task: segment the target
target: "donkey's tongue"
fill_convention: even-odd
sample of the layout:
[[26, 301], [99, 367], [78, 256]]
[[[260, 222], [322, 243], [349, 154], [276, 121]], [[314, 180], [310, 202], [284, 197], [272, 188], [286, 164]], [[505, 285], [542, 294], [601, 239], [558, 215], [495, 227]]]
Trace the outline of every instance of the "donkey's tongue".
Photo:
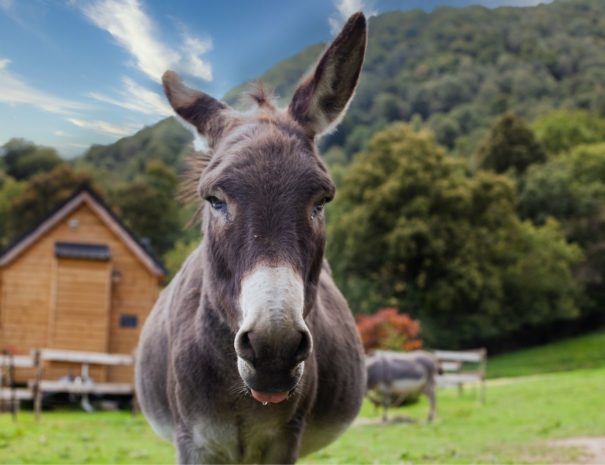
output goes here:
[[254, 398], [258, 401], [264, 403], [279, 403], [287, 399], [288, 395], [288, 392], [274, 393], [269, 393], [261, 392], [251, 389], [251, 393]]

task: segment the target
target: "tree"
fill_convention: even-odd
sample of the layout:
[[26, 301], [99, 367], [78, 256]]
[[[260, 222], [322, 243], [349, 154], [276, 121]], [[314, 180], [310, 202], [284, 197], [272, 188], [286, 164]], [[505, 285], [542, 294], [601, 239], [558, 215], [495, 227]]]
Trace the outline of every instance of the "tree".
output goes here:
[[73, 194], [75, 190], [85, 185], [92, 186], [91, 176], [85, 172], [77, 172], [64, 163], [57, 166], [48, 172], [37, 174], [30, 178], [20, 196], [13, 200], [10, 210], [10, 217], [16, 234], [20, 234], [31, 228], [52, 211], [60, 203]]
[[140, 236], [149, 240], [153, 249], [161, 256], [173, 247], [182, 229], [180, 217], [180, 206], [176, 200], [176, 190], [179, 181], [174, 171], [159, 161], [151, 161], [147, 165], [144, 173], [133, 180], [120, 186], [111, 193], [112, 201], [128, 226]]
[[530, 219], [537, 224], [542, 224], [555, 217], [561, 224], [569, 241], [577, 242], [583, 249], [585, 258], [576, 270], [576, 275], [585, 285], [591, 305], [587, 306], [587, 312], [597, 311], [602, 313], [605, 306], [605, 286], [603, 279], [605, 271], [605, 143], [582, 145], [570, 149], [568, 153], [563, 152], [543, 165], [533, 167], [529, 169], [520, 195], [519, 210], [522, 216]]
[[[337, 281], [347, 296], [358, 280], [372, 285], [372, 296], [380, 295], [422, 322], [424, 339], [435, 345], [462, 346], [512, 336], [516, 330], [578, 315], [578, 287], [573, 279], [571, 268], [581, 257], [580, 249], [567, 243], [555, 220], [539, 228], [517, 218], [515, 183], [507, 177], [484, 171], [471, 175], [463, 162], [453, 158], [435, 143], [430, 132], [416, 133], [406, 125], [396, 124], [375, 135], [364, 152], [359, 154], [346, 175], [331, 212], [338, 220], [331, 220], [328, 251]], [[369, 306], [362, 296], [351, 301], [353, 310], [366, 310]]]
[[14, 238], [16, 234], [14, 221], [11, 212], [12, 204], [22, 193], [26, 183], [14, 180], [13, 178], [0, 171], [0, 249], [1, 249], [7, 246], [12, 238]]
[[547, 152], [553, 155], [568, 151], [574, 147], [583, 144], [591, 144], [599, 142], [605, 142], [605, 119], [601, 118], [597, 115], [582, 111], [559, 110], [545, 114], [537, 119], [533, 124], [533, 128], [538, 139]]
[[171, 280], [181, 267], [184, 262], [191, 253], [200, 245], [201, 239], [200, 238], [187, 241], [180, 239], [176, 242], [173, 248], [164, 254], [164, 261], [169, 273], [168, 279]]
[[493, 126], [487, 139], [479, 150], [478, 156], [480, 167], [486, 169], [501, 173], [511, 170], [518, 175], [523, 174], [530, 165], [537, 163], [543, 163], [546, 159], [546, 155], [542, 147], [535, 137], [531, 129], [519, 118], [509, 113], [501, 117]]
[[12, 139], [3, 146], [4, 156], [4, 164], [6, 172], [15, 179], [20, 180], [28, 179], [38, 173], [48, 172], [58, 165], [64, 162], [53, 148], [38, 146], [30, 142], [23, 139]]

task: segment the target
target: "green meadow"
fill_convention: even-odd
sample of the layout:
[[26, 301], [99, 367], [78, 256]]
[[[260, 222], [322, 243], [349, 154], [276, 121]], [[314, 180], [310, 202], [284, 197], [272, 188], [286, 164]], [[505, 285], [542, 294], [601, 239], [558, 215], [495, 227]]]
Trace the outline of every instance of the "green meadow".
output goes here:
[[[596, 333], [584, 337], [492, 358], [489, 362], [490, 376], [508, 376], [488, 380], [486, 404], [480, 404], [477, 390], [470, 385], [460, 396], [455, 389], [439, 390], [437, 419], [432, 425], [425, 422], [428, 405], [425, 399], [412, 406], [391, 412], [392, 423], [384, 424], [379, 422], [380, 413], [369, 404], [365, 404], [357, 421], [340, 439], [322, 451], [301, 459], [301, 463], [560, 463], [579, 462], [587, 458], [581, 448], [553, 446], [553, 440], [583, 436], [605, 436], [605, 358], [603, 352], [605, 333]], [[98, 412], [90, 414], [78, 411], [61, 411], [45, 412], [40, 423], [35, 422], [30, 412], [22, 411], [15, 423], [7, 413], [0, 416], [0, 463], [174, 463], [173, 447], [157, 438], [140, 415], [133, 416], [127, 412]]]

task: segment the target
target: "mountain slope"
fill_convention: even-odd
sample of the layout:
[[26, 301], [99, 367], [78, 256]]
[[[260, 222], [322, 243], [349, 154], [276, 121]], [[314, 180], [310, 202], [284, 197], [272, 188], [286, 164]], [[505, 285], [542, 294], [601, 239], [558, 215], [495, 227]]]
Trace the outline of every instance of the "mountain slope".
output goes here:
[[[312, 65], [318, 59], [326, 44], [316, 44], [306, 48], [301, 52], [275, 65], [262, 75], [260, 79], [268, 88], [272, 89], [279, 101], [285, 105], [294, 91], [295, 86]], [[246, 91], [253, 81], [248, 81], [238, 86], [227, 93], [224, 98], [229, 104], [238, 106], [240, 98]]]
[[[410, 121], [433, 128], [439, 142], [467, 156], [473, 152], [496, 117], [504, 112], [512, 111], [530, 120], [555, 108], [583, 108], [605, 115], [605, 2], [601, 0], [558, 0], [551, 4], [528, 8], [440, 8], [430, 13], [422, 11], [392, 12], [371, 18], [368, 50], [357, 95], [338, 130], [324, 139], [322, 145], [329, 159], [347, 163], [375, 131], [394, 121]], [[91, 148], [83, 159], [96, 166], [124, 171], [129, 177], [142, 166], [148, 157], [157, 157], [174, 167], [180, 159], [183, 147], [191, 141], [187, 132], [170, 119], [110, 146]], [[324, 44], [316, 44], [305, 49], [293, 57], [275, 65], [260, 77], [279, 96], [282, 103], [287, 103], [297, 82], [320, 54]], [[249, 83], [245, 83], [226, 94], [225, 99], [234, 106]]]
[[[371, 18], [367, 55], [357, 95], [340, 129], [323, 143], [325, 147], [342, 146], [349, 157], [361, 147], [369, 135], [392, 121], [414, 119], [432, 127], [441, 143], [462, 150], [473, 148], [497, 115], [510, 110], [530, 120], [542, 113], [558, 107], [583, 108], [605, 115], [605, 2], [598, 0], [559, 0], [552, 4], [529, 8], [500, 8], [491, 10], [483, 7], [441, 8], [429, 13], [423, 11], [393, 12]], [[308, 58], [298, 63], [286, 62], [272, 68], [260, 78], [276, 88], [285, 101], [289, 97], [294, 85], [320, 48], [316, 44], [297, 56]]]
[[94, 145], [81, 157], [76, 160], [76, 165], [91, 165], [100, 170], [107, 170], [120, 179], [131, 180], [143, 171], [147, 163], [151, 160], [158, 160], [178, 170], [183, 158], [190, 150], [190, 146], [193, 140], [192, 134], [186, 129], [173, 117], [169, 117], [151, 126], [146, 127], [131, 136], [125, 137], [110, 145]]

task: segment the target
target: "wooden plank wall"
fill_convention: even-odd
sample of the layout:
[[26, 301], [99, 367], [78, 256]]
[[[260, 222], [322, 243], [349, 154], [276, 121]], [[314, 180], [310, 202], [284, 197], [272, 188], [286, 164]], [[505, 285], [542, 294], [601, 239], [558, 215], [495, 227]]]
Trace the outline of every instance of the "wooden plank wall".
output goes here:
[[[78, 260], [61, 258], [57, 260], [53, 270], [53, 283], [51, 309], [49, 321], [49, 342], [47, 347], [51, 348], [98, 352], [108, 352], [111, 281], [111, 262], [106, 262]], [[47, 379], [59, 378], [70, 368], [70, 364], [52, 362], [44, 374]], [[93, 367], [90, 375], [98, 382], [106, 381], [108, 371], [103, 367]], [[77, 376], [81, 371], [72, 368], [72, 373]]]
[[110, 262], [101, 262], [66, 259], [59, 259], [54, 281], [55, 288], [54, 292], [55, 296], [54, 308], [49, 323], [50, 334], [48, 347], [75, 350], [98, 352], [107, 352], [108, 346], [109, 312], [110, 308], [111, 276]]
[[[52, 321], [53, 279], [53, 268], [57, 266], [57, 260], [54, 254], [55, 241], [99, 243], [108, 245], [112, 253], [111, 306], [109, 321], [108, 350], [112, 353], [131, 353], [135, 348], [141, 328], [159, 293], [159, 281], [126, 246], [99, 218], [88, 205], [84, 203], [14, 261], [1, 271], [0, 306], [0, 347], [12, 347], [20, 354], [28, 354], [34, 348], [51, 347], [50, 325]], [[108, 378], [109, 382], [133, 382], [132, 367], [110, 367]], [[137, 328], [121, 328], [119, 322], [122, 314], [137, 315], [138, 323]], [[23, 381], [34, 377], [32, 370], [18, 370], [17, 377]], [[78, 220], [78, 227], [73, 229], [68, 226], [72, 219]], [[61, 371], [66, 374], [67, 368], [61, 365]], [[77, 346], [70, 348], [83, 350]]]

